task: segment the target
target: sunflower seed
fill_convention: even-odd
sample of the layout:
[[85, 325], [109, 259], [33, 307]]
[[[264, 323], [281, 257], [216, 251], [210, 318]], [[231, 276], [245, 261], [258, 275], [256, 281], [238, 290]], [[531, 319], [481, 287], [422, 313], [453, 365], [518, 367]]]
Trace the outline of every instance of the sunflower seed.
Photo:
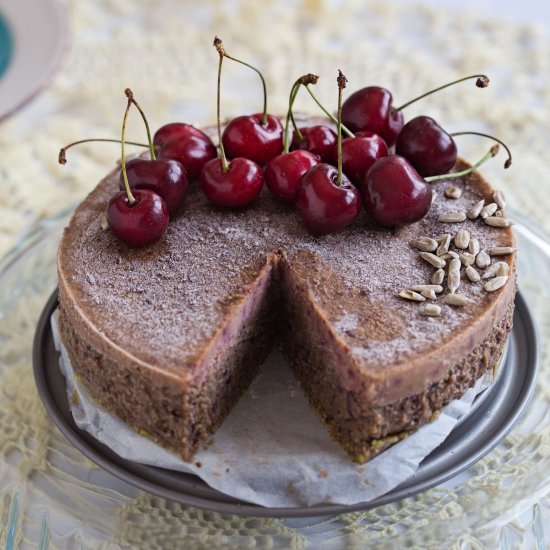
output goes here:
[[437, 241], [433, 239], [426, 237], [421, 237], [421, 238], [410, 241], [410, 244], [416, 248], [422, 251], [433, 252], [437, 249], [438, 245]]
[[494, 190], [492, 196], [494, 201], [500, 209], [504, 209], [506, 208], [506, 204], [505, 197], [503, 192], [499, 190]]
[[467, 217], [472, 220], [477, 219], [480, 214], [480, 213], [483, 208], [485, 203], [485, 199], [482, 199], [470, 207], [470, 208], [467, 212]]
[[505, 247], [501, 246], [499, 247], [494, 247], [487, 250], [488, 254], [491, 256], [499, 256], [506, 255], [514, 253], [516, 249], [512, 247]]
[[460, 229], [454, 236], [454, 243], [456, 247], [460, 249], [464, 249], [468, 248], [469, 243], [470, 239], [470, 233], [464, 229]]
[[454, 271], [459, 272], [461, 267], [461, 263], [459, 259], [455, 258], [453, 258], [450, 262], [448, 267], [449, 271]]
[[454, 306], [462, 306], [469, 305], [474, 303], [474, 301], [461, 294], [446, 294], [443, 299], [444, 303]]
[[497, 216], [490, 216], [484, 219], [486, 224], [495, 227], [510, 227], [514, 223], [508, 218]]
[[400, 291], [399, 296], [403, 298], [408, 300], [420, 302], [425, 302], [426, 298], [416, 292], [408, 290], [404, 291]]
[[441, 314], [441, 307], [435, 304], [426, 304], [424, 308], [420, 311], [421, 314], [427, 316], [440, 316]]
[[444, 275], [445, 273], [443, 269], [437, 269], [434, 273], [431, 278], [431, 282], [435, 285], [441, 285], [444, 279]]
[[432, 204], [434, 204], [436, 202], [438, 194], [437, 193], [435, 190], [432, 190]]
[[505, 217], [504, 212], [501, 210], [497, 210], [494, 215], [494, 216], [499, 217]]
[[435, 293], [439, 293], [443, 292], [443, 288], [441, 285], [437, 284], [425, 284], [421, 285], [415, 285], [411, 287], [410, 286], [410, 290], [418, 292], [421, 292], [425, 290], [431, 290], [435, 292]]
[[448, 234], [439, 240], [439, 246], [437, 249], [436, 254], [437, 256], [441, 256], [447, 253], [448, 252], [451, 240], [451, 236], [452, 235]]
[[461, 263], [459, 259], [454, 259], [450, 261], [447, 276], [447, 287], [450, 293], [455, 293], [458, 288], [460, 284], [460, 269]]
[[485, 250], [482, 250], [477, 254], [476, 259], [476, 265], [481, 269], [483, 269], [487, 267], [491, 264], [491, 259], [489, 255]]
[[482, 219], [486, 219], [488, 217], [492, 216], [496, 212], [498, 208], [497, 204], [493, 202], [483, 207], [481, 211], [480, 212], [480, 216]]
[[438, 217], [438, 222], [449, 223], [459, 223], [465, 221], [466, 217], [466, 213], [461, 211], [462, 212], [450, 212], [443, 214]]
[[489, 281], [485, 283], [484, 288], [487, 292], [492, 292], [497, 290], [503, 287], [507, 282], [509, 277], [507, 276], [499, 276], [489, 280]]
[[465, 271], [466, 275], [470, 281], [475, 282], [479, 282], [480, 280], [480, 276], [476, 269], [470, 265], [471, 266], [467, 266]]
[[465, 252], [460, 256], [460, 260], [463, 265], [467, 267], [472, 265], [475, 261], [475, 256], [467, 252]]
[[469, 246], [468, 246], [470, 254], [471, 254], [475, 257], [479, 253], [480, 249], [479, 240], [475, 238], [471, 238], [473, 239], [470, 239]]
[[446, 265], [446, 261], [433, 254], [429, 252], [421, 252], [420, 255], [422, 258], [433, 266], [437, 268], [441, 268], [445, 266]]
[[421, 295], [427, 299], [434, 300], [436, 299], [436, 295], [434, 291], [435, 290], [426, 289], [421, 291]]
[[507, 276], [509, 272], [509, 266], [506, 262], [497, 262], [486, 269], [482, 276], [482, 279], [488, 279], [493, 278], [499, 276]]
[[458, 199], [461, 197], [462, 193], [462, 189], [456, 186], [453, 185], [448, 187], [445, 190], [445, 195], [447, 198]]

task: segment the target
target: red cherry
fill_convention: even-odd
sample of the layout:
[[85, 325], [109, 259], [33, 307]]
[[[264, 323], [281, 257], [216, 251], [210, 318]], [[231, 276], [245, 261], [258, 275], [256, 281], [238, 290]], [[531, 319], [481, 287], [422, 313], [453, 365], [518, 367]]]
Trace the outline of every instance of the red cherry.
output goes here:
[[[166, 202], [171, 215], [177, 212], [184, 200], [188, 185], [187, 175], [184, 167], [178, 161], [171, 159], [161, 159], [151, 160], [135, 158], [126, 163], [126, 168], [129, 185], [133, 189], [148, 189], [160, 195]], [[125, 190], [123, 175], [121, 171], [119, 185], [120, 190]]]
[[347, 138], [342, 141], [342, 157], [343, 171], [355, 186], [359, 187], [371, 165], [377, 160], [388, 155], [388, 149], [383, 139], [375, 133], [363, 131], [365, 132], [358, 132], [355, 138]]
[[262, 166], [281, 153], [283, 146], [282, 138], [283, 132], [282, 125], [278, 118], [271, 115], [266, 115], [265, 123], [261, 122], [263, 114], [256, 114], [248, 116], [239, 116], [230, 121], [224, 129], [222, 139], [225, 152], [228, 158], [244, 157]]
[[117, 238], [126, 244], [137, 247], [144, 247], [153, 244], [161, 239], [167, 228], [169, 220], [168, 207], [164, 199], [149, 189], [136, 189], [133, 193], [135, 204], [130, 204], [126, 191], [121, 191], [111, 198], [107, 210], [107, 219], [110, 229]]
[[376, 86], [369, 86], [357, 91], [347, 98], [342, 107], [342, 122], [353, 132], [370, 131], [381, 136], [390, 148], [395, 142], [397, 137], [403, 126], [403, 113], [392, 108], [392, 95], [387, 89]]
[[333, 232], [346, 227], [352, 223], [359, 214], [361, 207], [361, 197], [359, 192], [343, 174], [341, 184], [337, 183], [338, 169], [325, 163], [320, 163], [309, 169], [303, 177], [296, 194], [296, 208], [298, 213], [312, 231], [319, 233]]
[[207, 142], [212, 142], [209, 136], [201, 130], [189, 124], [177, 122], [173, 123], [169, 123], [161, 127], [155, 132], [153, 140], [155, 146], [161, 147], [165, 145], [169, 142], [176, 139], [185, 139], [192, 136], [202, 139]]
[[265, 80], [261, 72], [256, 68], [248, 63], [229, 55], [219, 37], [215, 37], [214, 44], [220, 56], [220, 62], [218, 76], [218, 93], [217, 97], [218, 127], [220, 127], [220, 106], [219, 102], [220, 92], [221, 61], [226, 57], [255, 71], [261, 79], [263, 91], [263, 110], [261, 114], [237, 117], [229, 122], [220, 137], [220, 141], [225, 154], [230, 158], [246, 158], [262, 166], [281, 153], [283, 146], [282, 138], [283, 130], [281, 123], [277, 117], [267, 114], [267, 89]]
[[396, 155], [391, 155], [377, 160], [368, 171], [361, 187], [364, 207], [375, 222], [385, 227], [394, 227], [415, 222], [424, 217], [429, 211], [432, 200], [432, 192], [429, 185], [406, 159]]
[[322, 162], [331, 163], [336, 163], [337, 155], [337, 136], [335, 132], [327, 126], [321, 125], [307, 126], [299, 129], [303, 136], [303, 140], [299, 139], [298, 135], [294, 133], [291, 145], [291, 150], [303, 149], [319, 156]]
[[240, 157], [233, 159], [227, 163], [228, 169], [224, 171], [222, 162], [218, 159], [212, 159], [205, 164], [201, 172], [199, 181], [202, 190], [209, 200], [214, 204], [227, 207], [240, 207], [250, 204], [259, 194], [263, 185], [263, 172], [259, 165], [248, 159]]
[[291, 204], [295, 202], [296, 198], [296, 193], [302, 177], [310, 168], [320, 162], [319, 156], [307, 151], [301, 150], [297, 150], [289, 153], [283, 153], [270, 161], [267, 165], [265, 171], [265, 178], [266, 184], [272, 194], [283, 201]]
[[155, 134], [153, 142], [155, 146], [160, 146], [158, 153], [158, 158], [173, 159], [181, 163], [186, 170], [189, 180], [193, 181], [197, 179], [204, 164], [208, 161], [217, 157], [217, 152], [216, 148], [211, 140], [205, 133], [190, 125], [179, 123], [171, 123], [160, 128]]
[[396, 154], [405, 157], [420, 174], [425, 177], [448, 172], [455, 164], [457, 156], [457, 147], [452, 137], [432, 118], [425, 116], [419, 116], [409, 121], [403, 128], [396, 141]]

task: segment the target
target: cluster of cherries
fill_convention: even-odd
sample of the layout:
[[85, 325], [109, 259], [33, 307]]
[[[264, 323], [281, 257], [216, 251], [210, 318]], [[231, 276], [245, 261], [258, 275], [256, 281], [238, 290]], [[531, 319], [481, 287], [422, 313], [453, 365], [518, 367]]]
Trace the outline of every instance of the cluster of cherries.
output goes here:
[[[392, 95], [387, 89], [371, 86], [358, 90], [342, 104], [342, 93], [347, 81], [340, 70], [338, 76], [338, 117], [322, 106], [310, 88], [319, 78], [313, 74], [304, 75], [292, 85], [284, 129], [278, 118], [267, 113], [266, 81], [257, 69], [227, 53], [220, 39], [216, 37], [214, 43], [219, 55], [217, 95], [217, 121], [220, 157], [210, 137], [192, 125], [173, 122], [160, 128], [152, 139], [146, 117], [129, 88], [125, 92], [128, 101], [122, 125], [122, 164], [119, 193], [112, 197], [107, 208], [107, 221], [116, 238], [132, 246], [146, 246], [157, 242], [165, 233], [170, 217], [181, 208], [190, 181], [198, 180], [203, 193], [214, 204], [230, 208], [244, 207], [256, 199], [265, 183], [275, 197], [296, 207], [298, 213], [312, 232], [323, 233], [336, 231], [352, 224], [363, 206], [371, 218], [381, 226], [391, 228], [417, 221], [426, 215], [431, 206], [432, 194], [429, 181], [460, 177], [472, 171], [497, 152], [497, 145], [470, 169], [448, 174], [457, 160], [457, 149], [453, 137], [465, 134], [481, 135], [502, 144], [509, 154], [504, 167], [511, 165], [511, 152], [501, 140], [476, 132], [460, 132], [449, 134], [430, 117], [419, 116], [404, 124], [402, 110], [413, 102], [439, 90], [474, 77], [478, 87], [487, 87], [489, 80], [485, 75], [473, 75], [439, 87], [397, 108], [392, 107]], [[220, 88], [222, 64], [225, 57], [255, 70], [262, 80], [264, 96], [263, 113], [233, 118], [221, 133]], [[126, 120], [132, 104], [141, 113], [147, 132], [150, 159], [136, 158], [126, 162], [124, 153]], [[336, 134], [329, 125], [297, 126], [293, 113], [293, 104], [302, 85], [337, 128]], [[91, 140], [80, 140], [60, 150], [59, 161], [64, 165], [66, 150], [71, 146]], [[295, 130], [290, 138], [290, 124]]]

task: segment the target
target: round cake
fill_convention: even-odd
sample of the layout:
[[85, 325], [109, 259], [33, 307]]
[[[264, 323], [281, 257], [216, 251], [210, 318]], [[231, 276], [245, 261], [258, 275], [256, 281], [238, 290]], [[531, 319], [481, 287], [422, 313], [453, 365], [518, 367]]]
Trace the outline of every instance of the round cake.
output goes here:
[[[77, 208], [62, 238], [58, 254], [60, 333], [79, 380], [97, 402], [144, 435], [189, 459], [222, 422], [243, 393], [274, 346], [280, 344], [308, 399], [330, 432], [356, 462], [363, 462], [433, 419], [449, 401], [460, 396], [498, 362], [511, 326], [516, 288], [514, 242], [511, 228], [485, 224], [480, 201], [484, 200], [491, 218], [505, 216], [494, 201], [494, 189], [476, 172], [458, 179], [433, 182], [434, 201], [428, 215], [418, 222], [392, 231], [376, 227], [363, 212], [348, 229], [319, 237], [310, 233], [292, 208], [276, 200], [266, 189], [251, 206], [233, 211], [210, 205], [196, 185], [191, 188], [182, 211], [171, 220], [166, 235], [155, 245], [140, 250], [119, 242], [104, 223], [106, 205], [119, 186], [119, 168], [110, 173]], [[455, 171], [469, 166], [459, 159]]]

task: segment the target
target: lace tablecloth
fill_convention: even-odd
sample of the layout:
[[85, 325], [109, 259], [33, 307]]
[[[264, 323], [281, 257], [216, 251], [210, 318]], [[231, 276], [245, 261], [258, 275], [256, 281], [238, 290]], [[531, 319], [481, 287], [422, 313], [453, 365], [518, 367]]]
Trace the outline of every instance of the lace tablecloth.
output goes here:
[[[243, 1], [97, 0], [89, 3], [70, 0], [67, 4], [71, 41], [61, 68], [48, 88], [35, 102], [0, 126], [2, 192], [0, 196], [0, 255], [4, 254], [32, 227], [83, 198], [118, 159], [119, 148], [104, 143], [69, 151], [67, 167], [56, 164], [59, 146], [84, 137], [118, 137], [125, 103], [123, 89], [131, 87], [155, 127], [176, 119], [200, 124], [214, 121], [217, 54], [211, 44], [215, 33], [223, 39], [228, 51], [261, 66], [268, 83], [270, 112], [285, 113], [290, 83], [307, 71], [321, 75], [316, 93], [328, 105], [336, 104], [336, 69], [341, 68], [349, 79], [349, 90], [376, 83], [392, 89], [397, 105], [432, 87], [466, 74], [485, 72], [493, 78], [486, 91], [466, 83], [426, 99], [407, 110], [407, 119], [419, 113], [431, 115], [450, 130], [482, 130], [504, 138], [514, 151], [514, 164], [507, 172], [502, 169], [503, 155], [482, 169], [485, 175], [507, 194], [509, 204], [543, 230], [550, 232], [548, 171], [550, 111], [550, 31], [532, 24], [461, 12], [438, 5], [419, 7], [407, 2], [306, 0], [247, 2]], [[70, 499], [84, 499], [92, 510], [101, 500], [93, 480], [103, 474], [62, 439], [41, 407], [32, 379], [29, 355], [14, 369], [14, 358], [30, 345], [34, 324], [43, 302], [36, 300], [24, 311], [0, 311], [0, 384], [5, 398], [13, 398], [13, 406], [0, 411], [0, 542], [23, 548], [40, 546], [55, 548], [209, 548], [230, 545], [246, 547], [358, 547], [411, 546], [443, 548], [539, 547], [550, 529], [550, 486], [538, 470], [550, 453], [549, 403], [550, 389], [549, 338], [543, 338], [542, 370], [537, 395], [541, 416], [529, 429], [515, 430], [506, 441], [473, 468], [460, 482], [445, 485], [413, 498], [367, 512], [309, 521], [268, 520], [227, 516], [183, 507], [117, 484], [107, 495], [113, 521], [100, 524], [91, 515], [79, 517]], [[223, 79], [223, 111], [227, 116], [261, 110], [261, 90], [256, 75], [237, 65], [226, 63]], [[73, 471], [63, 473], [64, 483], [48, 488], [48, 475], [56, 470], [56, 451], [75, 462]], [[477, 159], [489, 146], [476, 138], [461, 138], [458, 149], [465, 158]], [[519, 283], [529, 287], [531, 295], [548, 297], [547, 283], [535, 271]], [[550, 316], [542, 299], [532, 303], [544, 337], [550, 333]], [[146, 137], [137, 116], [129, 122], [129, 137], [142, 141]], [[315, 111], [306, 93], [297, 100], [299, 110]], [[29, 497], [38, 480], [43, 482], [39, 505]], [[483, 524], [474, 520], [480, 506], [489, 511]], [[59, 492], [68, 498], [63, 508]]]

